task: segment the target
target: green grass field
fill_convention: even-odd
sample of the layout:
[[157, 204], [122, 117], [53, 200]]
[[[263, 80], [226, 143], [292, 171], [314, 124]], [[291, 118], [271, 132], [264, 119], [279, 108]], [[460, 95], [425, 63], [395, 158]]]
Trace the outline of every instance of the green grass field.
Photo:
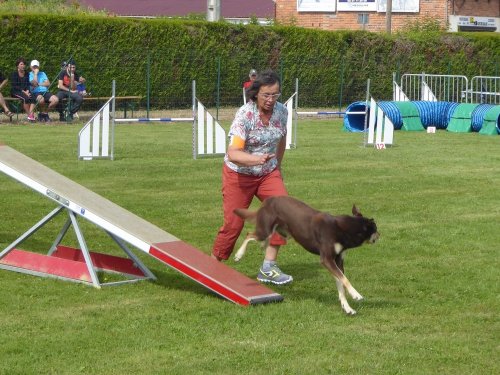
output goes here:
[[[284, 296], [284, 302], [244, 308], [226, 301], [145, 254], [136, 252], [158, 277], [158, 282], [143, 282], [98, 290], [83, 285], [0, 270], [0, 374], [412, 374], [499, 374], [499, 335], [500, 137], [440, 132], [434, 134], [395, 132], [395, 147], [383, 151], [362, 147], [362, 135], [342, 132], [340, 121], [300, 120], [297, 148], [286, 153], [283, 169], [289, 193], [319, 209], [336, 214], [347, 214], [354, 202], [366, 216], [375, 218], [382, 237], [377, 244], [352, 250], [346, 256], [346, 275], [366, 300], [349, 304], [359, 312], [352, 318], [341, 312], [334, 281], [318, 260], [291, 240], [279, 257], [280, 267], [295, 277], [292, 285], [272, 288]], [[109, 199], [207, 253], [221, 223], [220, 158], [191, 159], [191, 128], [186, 124], [120, 125], [116, 131], [115, 161], [77, 161], [77, 125], [10, 125], [0, 124], [1, 141]], [[0, 246], [1, 250], [56, 206], [52, 202], [2, 174], [0, 178]], [[37, 252], [47, 251], [62, 223], [49, 224], [20, 247]], [[251, 277], [255, 277], [263, 254], [254, 242], [240, 264], [229, 259], [228, 265]], [[87, 223], [84, 227], [89, 247], [98, 252], [119, 253], [99, 230]], [[75, 245], [71, 235], [64, 244]]]

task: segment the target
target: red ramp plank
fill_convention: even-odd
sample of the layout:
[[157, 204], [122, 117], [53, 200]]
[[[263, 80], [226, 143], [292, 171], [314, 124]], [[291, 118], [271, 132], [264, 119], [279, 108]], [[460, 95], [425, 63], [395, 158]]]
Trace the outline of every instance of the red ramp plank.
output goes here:
[[282, 296], [224, 264], [217, 261], [201, 251], [186, 243], [181, 241], [171, 241], [173, 242], [157, 243], [153, 244], [148, 253], [194, 280], [218, 294], [236, 303], [243, 305], [257, 304], [268, 302], [277, 302], [283, 300]]

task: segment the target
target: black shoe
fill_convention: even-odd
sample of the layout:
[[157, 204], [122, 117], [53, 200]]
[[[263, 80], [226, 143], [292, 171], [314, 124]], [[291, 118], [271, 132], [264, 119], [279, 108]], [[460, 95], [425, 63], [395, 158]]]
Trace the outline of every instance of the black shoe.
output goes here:
[[41, 122], [49, 122], [51, 121], [49, 117], [48, 113], [44, 113], [40, 112], [38, 115], [38, 121]]
[[66, 120], [65, 116], [63, 115], [65, 114], [60, 114], [59, 117], [59, 121], [61, 122], [65, 122]]

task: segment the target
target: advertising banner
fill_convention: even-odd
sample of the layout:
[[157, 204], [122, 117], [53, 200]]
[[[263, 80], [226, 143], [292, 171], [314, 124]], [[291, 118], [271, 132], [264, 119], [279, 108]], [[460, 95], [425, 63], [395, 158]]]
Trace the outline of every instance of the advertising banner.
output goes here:
[[[410, 13], [411, 12], [419, 12], [419, 4], [420, 0], [392, 0], [392, 12]], [[378, 12], [386, 12], [387, 0], [378, 0], [378, 4], [377, 9]]]
[[337, 0], [297, 0], [297, 12], [336, 12], [336, 4]]
[[376, 0], [338, 0], [337, 7], [339, 11], [377, 11], [377, 4]]

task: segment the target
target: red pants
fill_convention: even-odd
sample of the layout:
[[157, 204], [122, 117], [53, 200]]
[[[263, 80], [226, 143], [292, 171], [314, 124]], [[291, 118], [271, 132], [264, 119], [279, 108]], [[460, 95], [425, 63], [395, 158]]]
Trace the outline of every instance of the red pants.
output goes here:
[[[239, 208], [248, 208], [250, 205], [254, 196], [262, 201], [267, 198], [273, 196], [281, 196], [288, 195], [279, 170], [275, 170], [269, 174], [264, 176], [254, 176], [241, 174], [233, 171], [224, 164], [222, 174], [222, 184], [224, 223], [219, 230], [213, 246], [212, 254], [222, 259], [228, 259], [232, 252], [235, 244], [244, 226], [244, 220], [233, 213], [234, 209]], [[286, 240], [277, 234], [270, 238], [270, 244], [276, 246], [286, 244]]]

